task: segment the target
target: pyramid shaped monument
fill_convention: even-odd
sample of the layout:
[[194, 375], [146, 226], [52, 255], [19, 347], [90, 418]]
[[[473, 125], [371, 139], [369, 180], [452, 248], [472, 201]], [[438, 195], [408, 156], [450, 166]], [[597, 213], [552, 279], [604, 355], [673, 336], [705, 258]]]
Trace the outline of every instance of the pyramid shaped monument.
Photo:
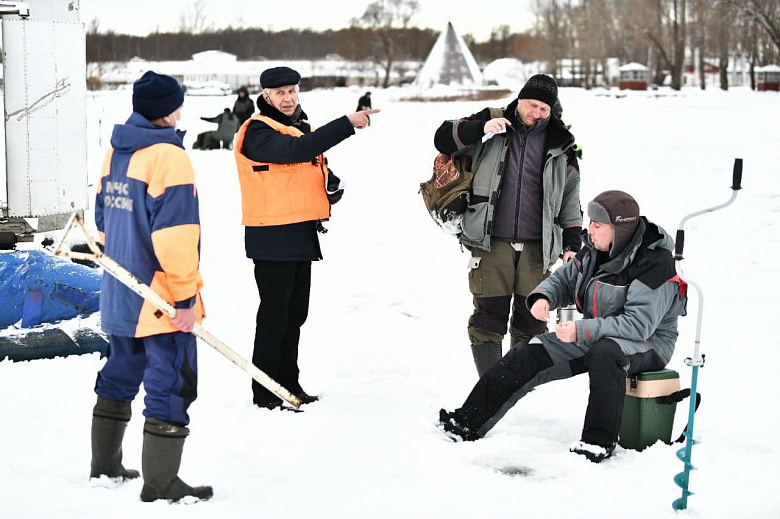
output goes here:
[[476, 61], [464, 41], [456, 32], [449, 21], [446, 28], [439, 36], [425, 62], [415, 78], [414, 86], [423, 89], [429, 89], [436, 85], [443, 85], [471, 87], [482, 87], [482, 74]]

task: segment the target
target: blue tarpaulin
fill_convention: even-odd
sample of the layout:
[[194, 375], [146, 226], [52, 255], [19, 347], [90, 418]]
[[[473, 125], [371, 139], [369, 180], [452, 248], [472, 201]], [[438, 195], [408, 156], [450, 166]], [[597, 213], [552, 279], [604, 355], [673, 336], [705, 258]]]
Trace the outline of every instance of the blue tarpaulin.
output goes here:
[[14, 251], [0, 254], [0, 329], [22, 321], [22, 327], [26, 328], [49, 322], [53, 322], [99, 311], [99, 301], [101, 277], [100, 271], [65, 259], [56, 257], [42, 251]]

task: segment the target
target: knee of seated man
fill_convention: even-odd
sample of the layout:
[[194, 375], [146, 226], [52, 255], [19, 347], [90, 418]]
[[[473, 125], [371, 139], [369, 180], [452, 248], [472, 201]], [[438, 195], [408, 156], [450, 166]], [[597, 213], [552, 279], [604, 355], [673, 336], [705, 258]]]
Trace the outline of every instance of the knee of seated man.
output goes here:
[[602, 364], [610, 362], [622, 367], [628, 365], [628, 358], [617, 343], [613, 340], [605, 338], [594, 343], [586, 355], [585, 360], [588, 365], [598, 364]]
[[542, 344], [538, 342], [526, 342], [512, 349], [499, 361], [511, 375], [515, 380], [524, 380], [553, 365], [552, 359]]

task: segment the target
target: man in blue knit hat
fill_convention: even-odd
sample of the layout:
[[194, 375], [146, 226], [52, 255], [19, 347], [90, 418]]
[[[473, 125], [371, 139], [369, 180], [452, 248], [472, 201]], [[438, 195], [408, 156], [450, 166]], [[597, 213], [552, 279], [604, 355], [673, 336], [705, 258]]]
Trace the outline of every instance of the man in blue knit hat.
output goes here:
[[207, 500], [213, 493], [211, 486], [191, 487], [178, 478], [184, 441], [189, 432], [187, 409], [197, 396], [197, 353], [195, 336], [189, 333], [204, 315], [200, 292], [202, 280], [199, 270], [200, 233], [198, 200], [193, 169], [182, 142], [183, 133], [174, 128], [180, 119], [184, 95], [176, 78], [149, 71], [133, 84], [133, 113], [127, 121], [114, 127], [110, 148], [104, 161], [95, 203], [95, 218], [100, 240], [107, 255], [168, 300], [176, 309], [176, 317], [169, 318], [109, 274], [104, 272], [100, 296], [101, 326], [109, 337], [110, 344], [106, 363], [98, 374], [95, 386], [97, 402], [93, 409], [91, 478], [107, 477], [119, 481], [137, 478], [140, 473], [122, 466], [122, 439], [131, 415], [131, 403], [143, 382], [145, 390], [142, 465], [144, 483], [141, 493], [143, 502], [161, 499], [176, 501], [186, 496]]

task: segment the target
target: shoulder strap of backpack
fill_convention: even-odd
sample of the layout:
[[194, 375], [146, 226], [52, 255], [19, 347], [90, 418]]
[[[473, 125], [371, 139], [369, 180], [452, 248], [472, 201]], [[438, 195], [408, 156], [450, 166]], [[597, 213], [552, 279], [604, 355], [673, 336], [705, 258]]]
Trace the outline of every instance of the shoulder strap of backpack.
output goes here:
[[491, 107], [489, 109], [491, 117], [492, 118], [502, 117], [504, 113], [504, 108], [497, 108]]
[[[476, 159], [473, 163], [471, 169], [472, 172], [476, 172], [479, 165], [483, 157], [484, 144], [480, 147], [478, 155]], [[491, 118], [503, 117], [504, 112], [504, 108], [498, 108], [490, 107], [489, 109]]]

